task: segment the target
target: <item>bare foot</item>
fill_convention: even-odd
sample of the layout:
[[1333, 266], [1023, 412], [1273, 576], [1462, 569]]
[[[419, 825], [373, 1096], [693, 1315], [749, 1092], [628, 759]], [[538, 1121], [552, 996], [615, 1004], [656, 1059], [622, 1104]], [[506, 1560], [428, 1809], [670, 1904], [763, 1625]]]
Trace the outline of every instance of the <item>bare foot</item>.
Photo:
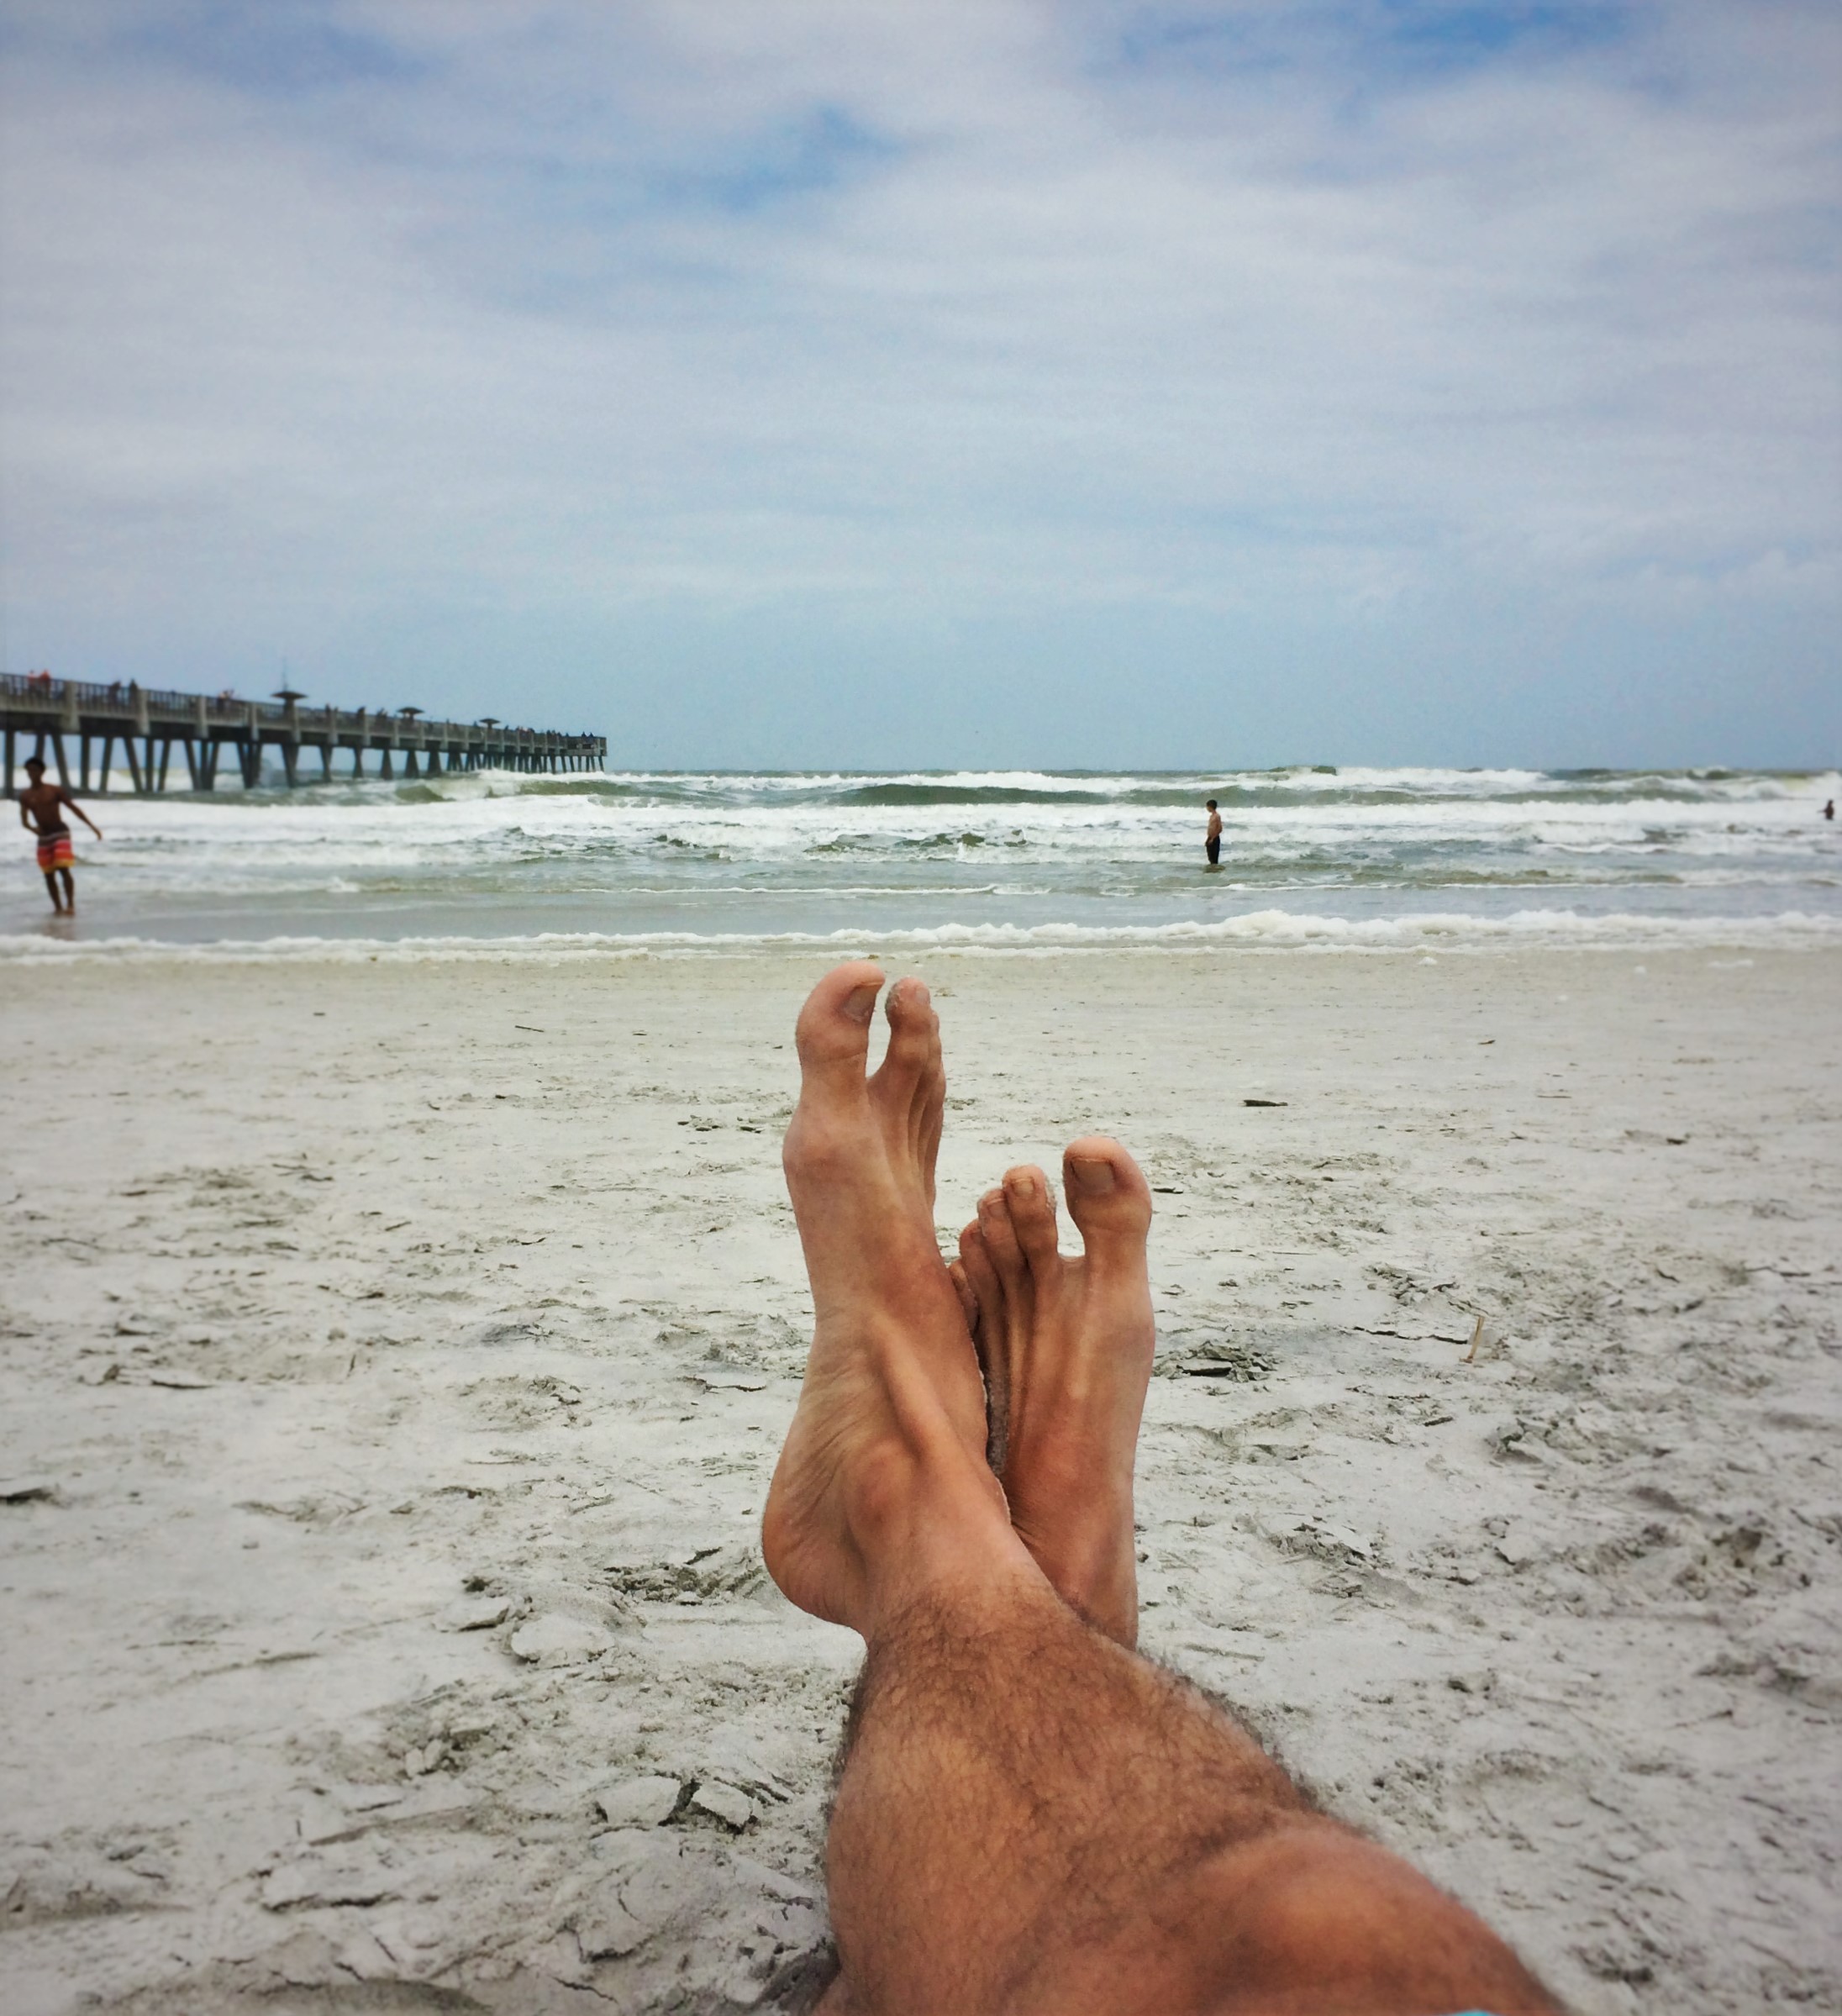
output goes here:
[[925, 986], [913, 978], [897, 982], [886, 1004], [892, 1036], [882, 1066], [866, 1076], [870, 1025], [883, 975], [865, 961], [829, 972], [808, 997], [797, 1025], [803, 1091], [783, 1146], [783, 1164], [814, 1295], [815, 1333], [799, 1405], [771, 1485], [763, 1520], [764, 1558], [777, 1585], [801, 1608], [870, 1634], [876, 1619], [919, 1595], [940, 1575], [979, 1572], [997, 1550], [1029, 1566], [1006, 1524], [1002, 1494], [986, 1463], [985, 1392], [960, 1301], [938, 1250], [933, 1216], [934, 1173], [945, 1094], [938, 1024]]
[[1149, 1185], [1123, 1146], [1103, 1136], [1072, 1143], [1064, 1155], [1064, 1196], [1084, 1241], [1084, 1258], [1066, 1260], [1058, 1253], [1055, 1203], [1042, 1170], [1016, 1167], [980, 1202], [978, 1219], [962, 1234], [955, 1284], [960, 1287], [989, 1388], [989, 1465], [1002, 1478], [1014, 1529], [1060, 1595], [1098, 1629], [1128, 1649], [1137, 1642], [1137, 1606], [1132, 1471], [1155, 1345], [1145, 1250], [1152, 1210]]

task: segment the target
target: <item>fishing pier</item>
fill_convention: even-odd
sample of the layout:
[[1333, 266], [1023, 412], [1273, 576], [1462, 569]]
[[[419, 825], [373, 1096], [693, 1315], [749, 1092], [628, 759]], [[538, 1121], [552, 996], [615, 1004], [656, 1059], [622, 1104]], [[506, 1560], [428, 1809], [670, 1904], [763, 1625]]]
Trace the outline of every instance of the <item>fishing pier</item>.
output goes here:
[[[125, 686], [54, 679], [41, 674], [0, 674], [0, 729], [3, 729], [5, 793], [16, 792], [16, 765], [37, 754], [72, 793], [108, 793], [117, 745], [133, 792], [143, 794], [167, 789], [176, 747], [183, 755], [176, 787], [200, 792], [214, 790], [223, 756], [229, 753], [245, 789], [261, 783], [266, 750], [277, 750], [287, 786], [334, 781], [334, 753], [350, 753], [339, 777], [413, 778], [479, 768], [547, 773], [602, 770], [608, 753], [605, 737], [508, 727], [492, 717], [469, 724], [427, 719], [415, 707], [378, 713], [303, 705], [304, 695], [285, 690], [266, 702]], [[371, 751], [379, 759], [372, 770], [365, 767]]]

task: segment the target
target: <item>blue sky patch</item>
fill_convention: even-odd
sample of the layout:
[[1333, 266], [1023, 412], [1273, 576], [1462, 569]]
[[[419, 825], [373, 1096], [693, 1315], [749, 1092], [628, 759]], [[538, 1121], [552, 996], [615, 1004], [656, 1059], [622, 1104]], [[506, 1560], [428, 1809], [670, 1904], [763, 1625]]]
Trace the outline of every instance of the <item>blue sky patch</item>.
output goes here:
[[1380, 20], [1367, 39], [1381, 50], [1420, 66], [1461, 68], [1517, 55], [1546, 56], [1604, 46], [1624, 39], [1630, 24], [1630, 8], [1618, 0], [1556, 0], [1556, 4], [1429, 4], [1427, 0], [1381, 0]]
[[838, 105], [824, 104], [791, 124], [757, 135], [737, 146], [726, 156], [697, 170], [669, 177], [658, 189], [661, 197], [706, 203], [727, 211], [744, 213], [768, 208], [778, 203], [834, 189], [887, 164], [902, 151], [895, 144], [872, 133]]
[[1614, 44], [1628, 35], [1633, 17], [1629, 0], [1526, 0], [1476, 5], [1469, 0], [1369, 0], [1367, 4], [1328, 4], [1252, 14], [1242, 9], [1137, 10], [1122, 27], [1115, 45], [1118, 60], [1127, 67], [1240, 72], [1304, 66], [1321, 61], [1327, 50], [1339, 50], [1371, 71], [1469, 71], [1495, 61], [1545, 59]]
[[413, 82], [427, 73], [425, 61], [389, 41], [337, 25], [324, 5], [267, 0], [261, 6], [207, 3], [170, 10], [158, 21], [138, 26], [121, 37], [118, 45], [124, 52], [208, 76], [253, 93], [281, 98], [299, 97], [360, 83]]

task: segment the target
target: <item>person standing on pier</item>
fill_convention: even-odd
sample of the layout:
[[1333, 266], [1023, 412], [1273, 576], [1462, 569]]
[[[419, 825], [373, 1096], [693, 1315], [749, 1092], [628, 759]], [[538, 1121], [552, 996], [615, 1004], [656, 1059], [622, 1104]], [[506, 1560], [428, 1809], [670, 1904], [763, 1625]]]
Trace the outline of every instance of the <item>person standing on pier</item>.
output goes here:
[[62, 786], [46, 783], [45, 761], [34, 755], [23, 766], [29, 781], [18, 800], [22, 824], [37, 837], [37, 861], [57, 915], [74, 914], [73, 855], [70, 830], [62, 815], [66, 808], [87, 825], [99, 840], [102, 833]]

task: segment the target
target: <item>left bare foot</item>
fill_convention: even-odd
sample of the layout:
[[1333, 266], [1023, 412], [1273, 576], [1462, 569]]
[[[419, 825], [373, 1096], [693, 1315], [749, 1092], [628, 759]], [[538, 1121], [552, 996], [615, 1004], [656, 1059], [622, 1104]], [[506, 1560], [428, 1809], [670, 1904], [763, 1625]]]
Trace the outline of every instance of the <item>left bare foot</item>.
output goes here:
[[1145, 1247], [1152, 1213], [1150, 1187], [1129, 1152], [1108, 1137], [1087, 1137], [1064, 1154], [1065, 1197], [1084, 1241], [1084, 1258], [1066, 1260], [1058, 1250], [1055, 1203], [1044, 1171], [1030, 1166], [1015, 1168], [980, 1202], [978, 1219], [964, 1231], [955, 1276], [979, 1350], [988, 1393], [989, 1462], [1003, 1483], [1013, 1528], [1059, 1594], [1098, 1629], [1128, 1649], [1136, 1644], [1138, 1613], [1133, 1512], [1133, 1465], [1155, 1339]]

